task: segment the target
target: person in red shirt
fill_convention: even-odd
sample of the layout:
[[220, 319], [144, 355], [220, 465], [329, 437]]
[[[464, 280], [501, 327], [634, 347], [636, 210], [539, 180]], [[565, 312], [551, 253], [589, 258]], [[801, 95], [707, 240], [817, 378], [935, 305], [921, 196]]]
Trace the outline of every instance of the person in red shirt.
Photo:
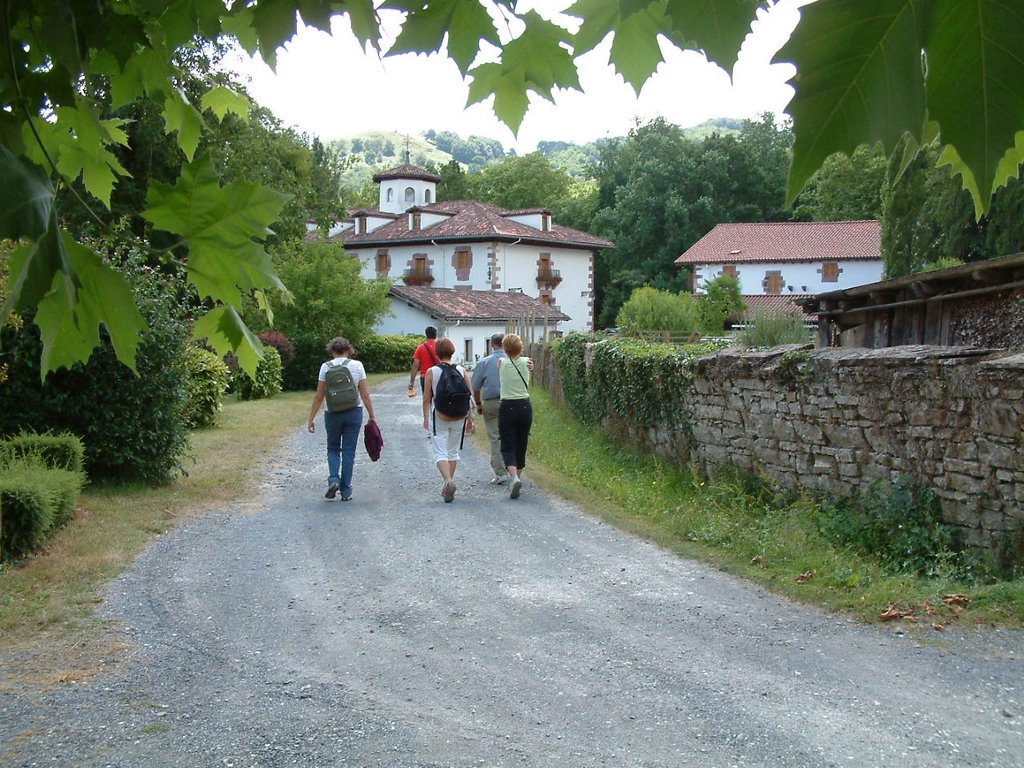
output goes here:
[[409, 398], [416, 396], [415, 385], [416, 376], [419, 375], [420, 392], [422, 395], [424, 384], [424, 378], [426, 371], [439, 363], [436, 351], [437, 328], [429, 325], [425, 330], [425, 341], [420, 344], [414, 352], [412, 366], [410, 372], [410, 381], [408, 389]]

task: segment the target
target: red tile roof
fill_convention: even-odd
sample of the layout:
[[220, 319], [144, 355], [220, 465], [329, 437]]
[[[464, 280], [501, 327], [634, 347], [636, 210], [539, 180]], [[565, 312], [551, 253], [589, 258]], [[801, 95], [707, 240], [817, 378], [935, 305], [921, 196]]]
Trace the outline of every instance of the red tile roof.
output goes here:
[[385, 180], [402, 178], [429, 181], [437, 183], [441, 181], [441, 177], [426, 170], [413, 165], [403, 165], [379, 172], [373, 176], [373, 182], [379, 182]]
[[772, 295], [743, 295], [742, 298], [746, 306], [746, 310], [742, 315], [749, 316], [760, 310], [773, 311], [784, 311], [796, 314], [803, 314], [802, 308], [793, 302], [809, 298], [809, 294], [794, 294], [786, 292], [786, 294]]
[[542, 322], [546, 311], [549, 322], [567, 321], [572, 319], [553, 306], [543, 304], [539, 299], [517, 292], [483, 291], [395, 285], [391, 289], [392, 296], [426, 312], [432, 316], [447, 321], [461, 320], [468, 321], [505, 321], [510, 319], [533, 316]]
[[674, 262], [679, 265], [719, 264], [761, 262], [800, 262], [830, 260], [881, 260], [880, 221], [863, 221], [755, 223], [734, 223], [717, 225]]
[[333, 238], [334, 242], [342, 239], [347, 247], [367, 247], [394, 244], [427, 244], [432, 241], [465, 242], [484, 240], [491, 241], [522, 241], [556, 246], [575, 247], [589, 250], [611, 248], [613, 243], [585, 232], [554, 224], [548, 232], [511, 220], [508, 216], [522, 212], [510, 212], [498, 207], [474, 201], [461, 200], [438, 203], [420, 208], [423, 214], [444, 214], [445, 220], [424, 226], [418, 230], [409, 230], [409, 216], [403, 216], [370, 232], [359, 235], [343, 232]]

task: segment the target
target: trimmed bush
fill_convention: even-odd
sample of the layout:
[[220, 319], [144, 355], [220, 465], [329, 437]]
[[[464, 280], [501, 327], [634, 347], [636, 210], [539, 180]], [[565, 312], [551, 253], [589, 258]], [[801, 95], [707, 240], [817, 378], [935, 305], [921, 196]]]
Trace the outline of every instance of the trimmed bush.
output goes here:
[[367, 370], [376, 373], [408, 372], [411, 366], [413, 353], [422, 340], [422, 336], [410, 335], [381, 335], [373, 334], [362, 340], [355, 352], [355, 358], [361, 361]]
[[258, 365], [255, 378], [251, 378], [242, 368], [236, 365], [231, 374], [231, 388], [238, 399], [244, 400], [266, 399], [282, 391], [282, 370], [281, 357], [276, 348], [266, 345], [263, 350], [263, 358]]
[[71, 520], [81, 491], [83, 475], [68, 470], [47, 468], [37, 459], [19, 459], [6, 466], [0, 474], [0, 511], [2, 515], [0, 534], [0, 559], [11, 560], [22, 558], [41, 546], [50, 532]]
[[[186, 396], [185, 379], [179, 360], [189, 332], [185, 305], [181, 300], [182, 283], [144, 264], [141, 252], [122, 251], [109, 257], [131, 286], [136, 304], [148, 324], [136, 354], [137, 375], [118, 360], [104, 330], [99, 344], [87, 362], [40, 376], [42, 345], [32, 312], [26, 312], [22, 329], [3, 327], [0, 334], [9, 365], [8, 380], [0, 390], [0, 435], [10, 435], [25, 431], [65, 430], [81, 437], [85, 447], [85, 464], [90, 480], [140, 480], [154, 484], [163, 482], [182, 469], [180, 461], [187, 447], [188, 429], [182, 416]], [[114, 246], [96, 245], [101, 252]]]
[[217, 354], [195, 344], [188, 344], [183, 351], [182, 362], [187, 374], [186, 386], [187, 396], [183, 417], [190, 429], [214, 426], [222, 409], [222, 399], [229, 386], [230, 378], [230, 370]]
[[790, 312], [760, 309], [754, 312], [749, 319], [749, 324], [739, 336], [739, 341], [742, 346], [749, 348], [768, 348], [790, 344], [805, 344], [812, 341], [812, 335], [805, 325], [802, 315]]
[[266, 346], [274, 347], [280, 355], [282, 367], [286, 368], [291, 364], [295, 357], [295, 349], [294, 345], [281, 331], [272, 330], [258, 334], [258, 339]]
[[78, 437], [69, 433], [54, 434], [46, 433], [41, 434], [25, 432], [0, 441], [0, 471], [20, 459], [38, 459], [45, 466], [52, 469], [62, 469], [82, 474], [84, 467], [84, 445]]
[[307, 338], [294, 340], [295, 357], [291, 365], [284, 369], [282, 380], [282, 386], [289, 391], [302, 391], [315, 389], [320, 365], [329, 357], [325, 351], [325, 345], [330, 339], [317, 339]]
[[629, 299], [621, 308], [616, 318], [616, 324], [620, 326], [624, 333], [636, 334], [651, 331], [667, 331], [685, 333], [692, 333], [698, 330], [700, 326], [697, 305], [692, 295], [688, 293], [677, 294], [647, 286], [634, 289]]

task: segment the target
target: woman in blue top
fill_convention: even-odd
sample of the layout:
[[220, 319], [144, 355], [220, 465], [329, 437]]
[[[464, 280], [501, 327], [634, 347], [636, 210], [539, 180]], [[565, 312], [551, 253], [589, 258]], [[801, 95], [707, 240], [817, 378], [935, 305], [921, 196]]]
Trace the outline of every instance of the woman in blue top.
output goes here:
[[523, 350], [522, 340], [516, 333], [505, 334], [502, 345], [507, 357], [500, 360], [498, 368], [501, 400], [499, 408], [498, 425], [502, 456], [511, 479], [510, 488], [510, 499], [517, 499], [521, 493], [522, 483], [522, 473], [526, 464], [526, 452], [533, 415], [529, 394], [530, 368], [529, 359], [520, 357]]

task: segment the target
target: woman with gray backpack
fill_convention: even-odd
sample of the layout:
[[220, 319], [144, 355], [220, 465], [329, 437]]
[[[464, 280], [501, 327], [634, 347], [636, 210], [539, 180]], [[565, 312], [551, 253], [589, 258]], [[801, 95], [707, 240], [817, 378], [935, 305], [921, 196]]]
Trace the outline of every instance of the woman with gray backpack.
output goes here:
[[363, 364], [351, 358], [353, 347], [346, 338], [337, 337], [327, 344], [326, 350], [333, 358], [321, 365], [308, 421], [308, 431], [314, 434], [316, 415], [323, 405], [325, 433], [327, 438], [328, 484], [325, 499], [334, 499], [340, 491], [342, 502], [352, 499], [352, 477], [356, 450], [363, 418], [363, 404], [371, 422], [376, 421], [374, 407], [370, 396]]

